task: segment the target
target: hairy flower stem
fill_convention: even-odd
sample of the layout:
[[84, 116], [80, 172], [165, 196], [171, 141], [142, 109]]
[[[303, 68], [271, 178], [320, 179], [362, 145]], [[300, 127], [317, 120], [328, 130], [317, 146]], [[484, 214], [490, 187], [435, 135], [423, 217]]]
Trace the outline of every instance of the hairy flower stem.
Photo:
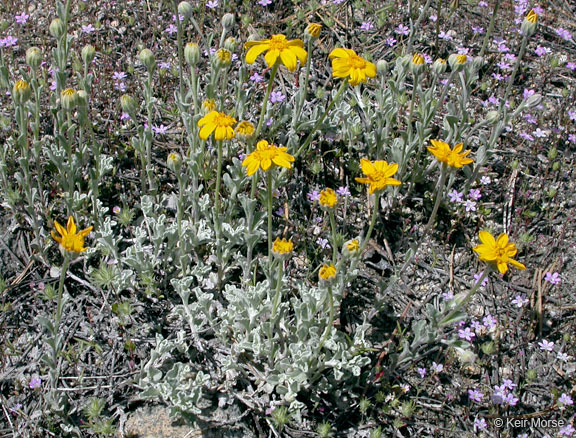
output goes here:
[[183, 81], [184, 61], [183, 49], [182, 30], [182, 24], [180, 19], [180, 15], [178, 9], [178, 0], [174, 0], [172, 2], [176, 19], [177, 29], [177, 43], [178, 55], [179, 69], [178, 67], [179, 75], [179, 88], [181, 99], [184, 100], [185, 98]]
[[221, 239], [221, 224], [220, 220], [221, 212], [221, 204], [220, 195], [223, 152], [223, 141], [217, 141], [217, 168], [215, 194], [215, 216], [214, 216], [216, 236], [217, 257], [218, 269], [218, 285], [220, 288], [222, 277], [223, 269]]
[[412, 47], [416, 31], [420, 28], [420, 24], [426, 15], [428, 10], [431, 6], [432, 0], [428, 0], [425, 4], [420, 13], [414, 25], [412, 25], [412, 17], [413, 5], [411, 0], [410, 5], [410, 22], [411, 26], [408, 43], [407, 44], [407, 53], [412, 53]]
[[332, 287], [331, 285], [327, 285], [327, 294], [329, 310], [329, 314], [328, 323], [325, 330], [318, 349], [318, 354], [320, 354], [323, 347], [331, 331], [333, 325], [334, 319], [334, 307]]
[[258, 124], [253, 137], [256, 141], [258, 139], [261, 131], [264, 120], [266, 116], [267, 106], [269, 99], [274, 83], [275, 77], [279, 67], [278, 61], [272, 68], [269, 80], [261, 110]]
[[348, 87], [348, 81], [344, 80], [342, 83], [336, 94], [326, 109], [320, 117], [308, 135], [306, 140], [294, 155], [296, 158], [308, 147], [312, 140], [316, 131], [323, 122], [328, 114], [331, 110], [335, 104], [335, 103], [339, 101], [343, 93]]
[[380, 197], [380, 193], [376, 193], [374, 199], [374, 205], [372, 213], [371, 219], [368, 230], [366, 235], [363, 239], [362, 244], [358, 252], [358, 255], [361, 256], [367, 245], [374, 228], [378, 214], [379, 209]]
[[459, 302], [449, 314], [440, 321], [440, 326], [447, 324], [459, 311], [469, 303], [473, 296], [482, 284], [482, 283], [488, 276], [492, 268], [488, 267], [485, 268], [480, 277], [473, 286], [462, 301]]
[[271, 361], [274, 358], [277, 345], [273, 341], [273, 335], [276, 328], [276, 315], [281, 301], [282, 291], [281, 287], [283, 274], [284, 262], [281, 258], [278, 264], [278, 276], [277, 280], [275, 293], [272, 304], [272, 311], [269, 326], [269, 339], [272, 344], [272, 349], [273, 353], [270, 358]]
[[332, 240], [333, 256], [332, 260], [333, 264], [336, 264], [337, 260], [338, 249], [337, 244], [337, 237], [336, 224], [335, 217], [333, 209], [330, 209], [329, 211], [330, 225], [331, 223]]
[[487, 47], [488, 43], [493, 31], [497, 14], [500, 4], [500, 0], [496, 0], [494, 6], [490, 21], [489, 26], [485, 35], [480, 53], [479, 52], [479, 57], [483, 57]]
[[272, 250], [272, 206], [273, 202], [272, 195], [272, 172], [268, 171], [267, 174], [267, 226], [268, 248], [268, 276], [270, 284], [272, 284], [272, 267], [273, 263]]
[[421, 236], [419, 240], [412, 245], [410, 250], [411, 254], [402, 266], [398, 275], [401, 275], [412, 262], [415, 258], [421, 246], [432, 227], [436, 218], [437, 214], [443, 195], [444, 188], [448, 174], [448, 170], [446, 164], [442, 164], [440, 179], [437, 186], [436, 197], [432, 212]]
[[65, 251], [63, 264], [60, 273], [60, 278], [59, 282], [57, 300], [57, 304], [55, 313], [54, 318], [54, 327], [55, 333], [58, 333], [61, 321], [62, 314], [63, 310], [63, 301], [62, 303], [64, 284], [65, 280], [70, 263], [70, 259], [68, 253]]
[[505, 91], [504, 96], [500, 104], [499, 111], [502, 112], [505, 107], [505, 103], [509, 96], [516, 76], [518, 72], [520, 64], [525, 53], [527, 45], [528, 39], [528, 35], [524, 34], [522, 39], [519, 53], [515, 63], [513, 71], [508, 80], [507, 86]]
[[292, 129], [294, 129], [296, 124], [300, 118], [305, 100], [306, 95], [308, 87], [310, 70], [311, 66], [311, 58], [310, 54], [312, 49], [312, 44], [313, 40], [311, 38], [308, 42], [307, 47], [308, 55], [306, 63], [305, 70], [304, 82], [303, 87], [300, 88], [297, 106], [295, 116], [292, 121]]

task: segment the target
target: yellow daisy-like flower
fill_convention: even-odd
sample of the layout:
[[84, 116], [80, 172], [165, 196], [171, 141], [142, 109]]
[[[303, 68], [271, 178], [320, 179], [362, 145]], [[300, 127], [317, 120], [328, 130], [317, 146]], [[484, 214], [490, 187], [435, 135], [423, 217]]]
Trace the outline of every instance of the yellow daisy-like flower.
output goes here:
[[467, 158], [471, 151], [469, 150], [462, 152], [463, 148], [463, 143], [456, 144], [452, 150], [451, 150], [449, 145], [443, 141], [435, 140], [431, 140], [432, 146], [426, 147], [436, 158], [439, 162], [444, 163], [453, 168], [461, 168], [465, 165], [472, 163], [473, 159]]
[[337, 48], [330, 53], [329, 57], [332, 61], [333, 77], [344, 78], [349, 78], [350, 85], [354, 86], [367, 81], [367, 77], [374, 78], [377, 73], [376, 65], [366, 60], [359, 56], [352, 49]]
[[461, 54], [456, 56], [456, 64], [463, 65], [465, 65], [467, 62], [467, 55], [463, 54]]
[[366, 177], [364, 178], [355, 178], [357, 182], [369, 185], [369, 194], [373, 194], [375, 192], [383, 189], [389, 185], [395, 185], [393, 186], [401, 185], [401, 182], [391, 177], [398, 171], [398, 164], [389, 164], [385, 161], [378, 160], [374, 162], [365, 159], [361, 159], [361, 168]]
[[338, 201], [337, 195], [335, 191], [334, 190], [330, 188], [326, 188], [320, 192], [319, 201], [320, 206], [324, 208], [328, 208], [329, 209], [334, 208]]
[[235, 129], [235, 132], [237, 136], [243, 139], [246, 139], [251, 138], [255, 131], [255, 127], [251, 122], [247, 121], [243, 121], [239, 122]]
[[268, 67], [274, 66], [278, 60], [287, 67], [289, 71], [294, 72], [297, 67], [297, 60], [302, 65], [306, 64], [307, 57], [307, 53], [304, 48], [304, 43], [301, 39], [287, 40], [285, 36], [281, 34], [277, 34], [266, 40], [258, 41], [249, 41], [245, 43], [244, 48], [248, 50], [245, 61], [249, 64], [253, 64], [259, 55], [265, 52], [265, 61]]
[[335, 278], [337, 272], [336, 268], [333, 264], [327, 265], [325, 264], [320, 268], [319, 273], [319, 277], [320, 279], [325, 281], [329, 281]]
[[479, 254], [480, 260], [496, 265], [500, 274], [505, 274], [508, 269], [508, 263], [521, 270], [526, 269], [526, 266], [511, 258], [517, 254], [517, 249], [514, 243], [510, 243], [509, 240], [508, 235], [505, 233], [500, 234], [496, 240], [489, 232], [484, 231], [480, 231], [479, 238], [482, 243], [472, 249]]
[[294, 157], [286, 152], [288, 148], [284, 147], [278, 147], [272, 144], [269, 144], [266, 140], [262, 140], [257, 143], [256, 150], [249, 154], [242, 163], [243, 166], [247, 168], [247, 175], [252, 176], [259, 168], [266, 172], [273, 164], [290, 169], [291, 167], [291, 162], [294, 162]]
[[227, 66], [231, 64], [232, 59], [232, 55], [230, 51], [226, 49], [222, 48], [223, 49], [219, 49], [216, 53], [219, 63], [223, 66]]
[[306, 29], [306, 33], [310, 36], [314, 38], [318, 38], [320, 34], [322, 29], [322, 25], [320, 24], [314, 23], [310, 23]]
[[281, 239], [277, 237], [273, 244], [272, 250], [274, 254], [278, 257], [285, 257], [293, 252], [293, 241], [285, 239]]
[[412, 60], [412, 64], [417, 65], [415, 66], [420, 66], [424, 65], [425, 61], [424, 56], [420, 54], [414, 54]]
[[352, 256], [358, 253], [360, 249], [360, 243], [359, 239], [351, 239], [344, 243], [342, 250], [343, 255], [347, 257]]
[[71, 215], [68, 219], [66, 229], [56, 221], [54, 221], [55, 228], [60, 235], [59, 237], [54, 231], [50, 232], [54, 240], [59, 243], [61, 248], [69, 252], [73, 252], [77, 253], [86, 251], [88, 249], [84, 245], [85, 237], [92, 231], [93, 227], [91, 226], [77, 233], [77, 228], [73, 218]]
[[538, 19], [538, 15], [532, 8], [528, 13], [525, 18], [528, 22], [532, 24], [536, 24]]
[[215, 140], [229, 140], [235, 137], [235, 133], [232, 127], [237, 122], [236, 119], [224, 113], [212, 111], [198, 121], [198, 125], [201, 129], [199, 135], [201, 139], [206, 140], [214, 131], [214, 136]]

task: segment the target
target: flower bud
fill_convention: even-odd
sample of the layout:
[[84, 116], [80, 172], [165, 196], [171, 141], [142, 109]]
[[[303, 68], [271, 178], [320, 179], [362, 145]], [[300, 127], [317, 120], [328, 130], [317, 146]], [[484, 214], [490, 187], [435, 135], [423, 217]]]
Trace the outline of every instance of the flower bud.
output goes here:
[[443, 74], [446, 70], [447, 69], [447, 65], [446, 60], [442, 59], [443, 58], [439, 58], [433, 63], [432, 67], [432, 71], [437, 75]]
[[380, 76], [385, 75], [389, 67], [388, 62], [382, 59], [376, 63], [377, 74]]
[[184, 16], [185, 20], [191, 17], [193, 13], [193, 9], [192, 5], [188, 2], [187, 1], [183, 1], [179, 3], [178, 8], [178, 14]]
[[521, 26], [521, 33], [527, 37], [532, 36], [535, 32], [538, 18], [538, 14], [532, 9], [531, 9], [526, 16]]
[[65, 31], [65, 27], [64, 23], [61, 19], [57, 18], [54, 18], [50, 24], [49, 29], [50, 34], [55, 38], [59, 38], [63, 35]]
[[90, 45], [85, 45], [87, 46], [84, 46], [81, 52], [81, 55], [83, 60], [85, 64], [89, 64], [93, 61], [96, 52], [94, 46]]
[[61, 92], [60, 102], [63, 109], [68, 110], [72, 110], [77, 105], [78, 99], [78, 95], [75, 90], [71, 88], [67, 88]]
[[224, 42], [224, 49], [229, 50], [227, 51], [233, 52], [235, 49], [237, 45], [237, 42], [235, 38], [233, 37], [228, 37]]
[[500, 117], [500, 113], [498, 111], [494, 110], [490, 111], [486, 114], [486, 121], [490, 123], [494, 123]]
[[171, 170], [176, 173], [179, 173], [182, 165], [182, 160], [181, 156], [177, 153], [170, 153], [167, 158], [167, 167]]
[[467, 62], [467, 56], [463, 54], [453, 54], [448, 57], [448, 62], [453, 71], [459, 72], [463, 69]]
[[337, 270], [333, 263], [329, 265], [324, 264], [320, 269], [319, 272], [319, 278], [320, 282], [327, 284], [331, 283], [335, 278], [337, 273]]
[[184, 49], [184, 56], [186, 61], [189, 65], [194, 66], [198, 64], [200, 60], [200, 50], [198, 46], [198, 44], [190, 42], [188, 43], [187, 43]]
[[312, 23], [307, 26], [305, 33], [308, 37], [313, 38], [318, 38], [320, 34], [322, 29], [322, 24]]
[[25, 60], [26, 58], [26, 63], [33, 69], [34, 69], [38, 68], [42, 61], [42, 55], [40, 49], [36, 47], [31, 47], [27, 49]]
[[342, 248], [342, 255], [345, 257], [351, 257], [359, 253], [360, 247], [360, 243], [358, 239], [353, 239], [346, 242], [345, 242]]
[[23, 80], [18, 80], [14, 85], [12, 93], [13, 98], [15, 103], [19, 105], [23, 104], [30, 98], [31, 94], [31, 89], [28, 83]]
[[235, 129], [236, 137], [241, 138], [239, 139], [246, 140], [252, 138], [253, 135], [255, 131], [255, 127], [254, 126], [251, 122], [247, 121], [243, 121], [239, 122]]
[[336, 193], [332, 188], [327, 188], [321, 191], [319, 199], [319, 203], [321, 208], [326, 210], [330, 210], [334, 208], [338, 202], [338, 198]]
[[485, 59], [483, 57], [477, 56], [473, 58], [472, 63], [474, 70], [478, 71], [479, 70], [483, 67], [485, 63]]
[[88, 94], [83, 90], [78, 90], [77, 93], [77, 102], [78, 106], [86, 107], [88, 104]]
[[122, 96], [121, 95], [120, 102], [121, 108], [123, 112], [127, 113], [131, 116], [135, 114], [138, 108], [137, 109], [137, 104], [135, 100], [132, 96], [126, 94]]
[[146, 67], [149, 72], [151, 72], [155, 69], [156, 65], [155, 59], [154, 55], [152, 51], [148, 49], [144, 49], [139, 53], [138, 58], [142, 64]]
[[414, 54], [410, 65], [410, 69], [413, 74], [418, 74], [422, 69], [425, 63], [425, 61], [424, 57], [420, 54]]
[[208, 114], [208, 113], [216, 110], [216, 104], [214, 99], [207, 99], [202, 102], [202, 111], [204, 114]]
[[231, 13], [226, 13], [222, 18], [221, 22], [224, 29], [225, 30], [229, 30], [233, 27], [235, 22], [235, 18], [233, 14]]
[[232, 56], [230, 51], [226, 49], [219, 49], [216, 53], [217, 62], [220, 67], [225, 67], [230, 65], [231, 63], [231, 56]]
[[540, 105], [542, 100], [542, 96], [539, 94], [535, 94], [531, 96], [526, 100], [526, 102], [528, 107], [531, 108], [536, 107]]
[[273, 255], [278, 258], [282, 260], [286, 259], [290, 256], [293, 251], [293, 242], [284, 238], [281, 239], [277, 237], [273, 243], [272, 250]]

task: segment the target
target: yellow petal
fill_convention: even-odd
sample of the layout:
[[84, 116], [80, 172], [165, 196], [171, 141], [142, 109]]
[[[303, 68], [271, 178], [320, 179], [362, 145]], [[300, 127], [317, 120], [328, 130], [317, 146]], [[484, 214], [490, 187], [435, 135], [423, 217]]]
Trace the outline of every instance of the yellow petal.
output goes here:
[[481, 242], [487, 245], [492, 247], [496, 246], [496, 241], [495, 239], [489, 232], [485, 231], [480, 231], [479, 234], [479, 238]]
[[523, 264], [515, 260], [511, 259], [509, 259], [509, 262], [518, 269], [521, 270], [525, 270], [526, 268], [527, 267]]
[[259, 55], [268, 50], [270, 46], [266, 44], [261, 44], [259, 45], [255, 45], [247, 52], [246, 56], [246, 60], [247, 64], [253, 64]]
[[68, 234], [76, 234], [76, 226], [74, 222], [74, 220], [72, 216], [69, 216], [67, 223], [67, 230]]
[[267, 52], [265, 56], [265, 61], [268, 67], [271, 67], [275, 65], [280, 54], [280, 51], [276, 49]]
[[63, 237], [67, 235], [67, 232], [65, 228], [56, 221], [54, 221], [54, 225], [59, 234]]
[[200, 130], [199, 135], [202, 140], [207, 140], [211, 133], [216, 129], [216, 125], [212, 124], [207, 124]]
[[335, 48], [329, 55], [329, 59], [340, 58], [347, 58], [350, 56], [347, 50], [342, 48]]
[[282, 50], [280, 53], [281, 62], [287, 67], [289, 71], [293, 72], [296, 70], [297, 66], [297, 60], [296, 56], [292, 51], [288, 50]]
[[291, 46], [289, 49], [298, 59], [302, 65], [306, 63], [308, 54], [307, 53], [302, 47], [296, 46]]

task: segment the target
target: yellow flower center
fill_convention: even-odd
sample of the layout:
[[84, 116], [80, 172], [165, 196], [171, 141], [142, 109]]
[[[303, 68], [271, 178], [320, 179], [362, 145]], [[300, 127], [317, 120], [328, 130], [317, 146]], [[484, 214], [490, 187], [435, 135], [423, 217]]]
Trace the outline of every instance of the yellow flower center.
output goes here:
[[284, 35], [273, 35], [271, 39], [269, 44], [270, 46], [270, 50], [277, 50], [282, 51], [287, 49], [288, 45], [286, 39]]
[[26, 81], [22, 80], [20, 80], [15, 83], [15, 89], [18, 90], [25, 90], [29, 89], [29, 85]]
[[278, 154], [275, 148], [271, 147], [269, 149], [261, 150], [257, 150], [252, 153], [255, 159], [259, 161], [260, 162], [267, 160], [273, 160]]
[[64, 90], [61, 93], [62, 97], [74, 97], [76, 93], [75, 89], [69, 88]]
[[358, 251], [359, 247], [359, 241], [356, 239], [354, 239], [346, 244], [346, 249], [347, 247], [348, 251], [353, 252]]
[[214, 123], [216, 126], [223, 127], [231, 126], [235, 123], [233, 118], [224, 113], [218, 113], [218, 114], [214, 119]]
[[366, 61], [362, 58], [356, 55], [351, 55], [349, 58], [349, 64], [351, 68], [358, 69], [364, 69], [366, 66]]

